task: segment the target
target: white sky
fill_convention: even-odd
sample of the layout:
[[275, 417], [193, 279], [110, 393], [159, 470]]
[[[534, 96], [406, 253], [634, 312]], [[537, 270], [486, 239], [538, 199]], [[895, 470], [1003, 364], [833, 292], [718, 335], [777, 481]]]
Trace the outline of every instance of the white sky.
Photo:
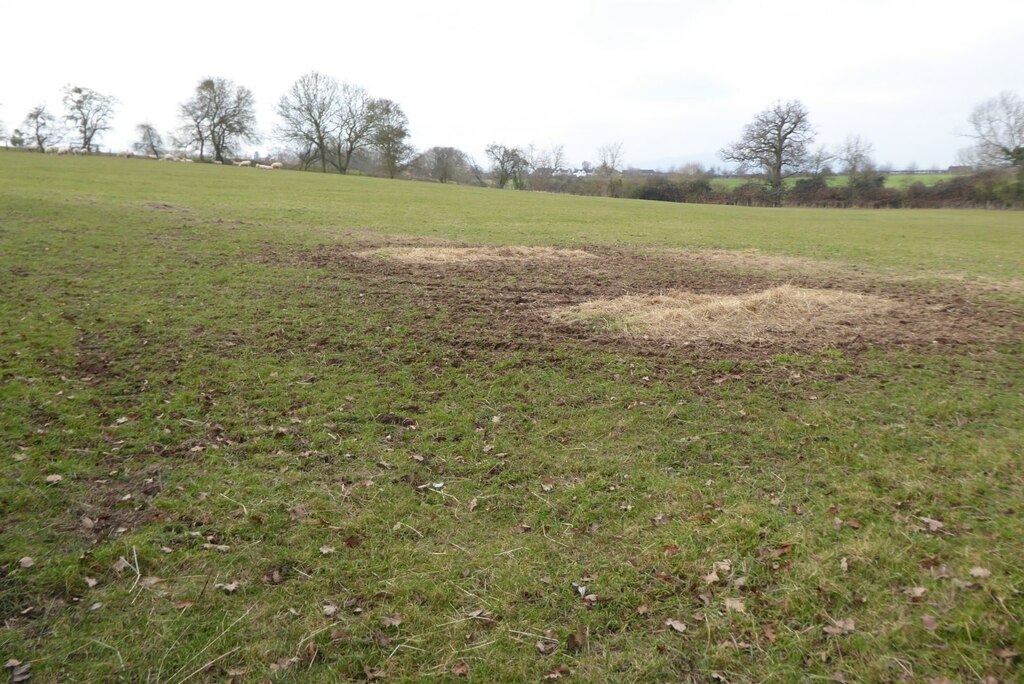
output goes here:
[[717, 151], [738, 137], [745, 122], [778, 99], [800, 99], [807, 105], [822, 143], [834, 145], [855, 132], [873, 144], [877, 162], [925, 167], [953, 164], [956, 151], [965, 146], [966, 118], [975, 104], [1008, 89], [1024, 95], [1024, 0], [900, 0], [841, 2], [758, 2], [747, 0], [605, 0], [429, 1], [260, 3], [182, 0], [174, 2], [93, 2], [87, 12], [80, 1], [49, 0], [30, 22], [11, 6], [0, 9], [0, 118], [10, 132], [36, 103], [61, 111], [60, 90], [66, 83], [89, 87], [119, 98], [115, 128], [100, 141], [104, 147], [127, 149], [137, 123], [151, 120], [162, 132], [175, 128], [178, 104], [190, 97], [198, 81], [208, 75], [226, 77], [254, 91], [264, 142], [255, 149], [265, 152], [273, 148], [274, 104], [296, 78], [313, 69], [365, 87], [373, 95], [397, 100], [410, 118], [413, 143], [421, 150], [438, 144], [460, 147], [483, 162], [483, 148], [490, 142], [542, 148], [563, 143], [569, 162], [596, 161], [598, 146], [621, 141], [627, 165], [664, 168], [692, 161], [719, 165]]

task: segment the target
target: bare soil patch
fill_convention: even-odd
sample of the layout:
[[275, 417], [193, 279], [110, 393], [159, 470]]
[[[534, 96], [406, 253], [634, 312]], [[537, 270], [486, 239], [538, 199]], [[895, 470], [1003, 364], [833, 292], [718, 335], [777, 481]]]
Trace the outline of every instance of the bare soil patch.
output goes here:
[[[713, 252], [587, 246], [584, 251], [590, 258], [528, 258], [446, 261], [407, 261], [395, 258], [367, 258], [368, 254], [412, 248], [435, 252], [451, 249], [498, 249], [397, 236], [378, 236], [376, 244], [360, 233], [351, 243], [286, 253], [270, 250], [253, 256], [259, 263], [319, 267], [326, 273], [320, 284], [328, 297], [336, 279], [357, 286], [366, 296], [359, 300], [367, 306], [404, 310], [411, 306], [419, 310], [413, 333], [460, 350], [465, 357], [492, 350], [556, 350], [567, 346], [619, 348], [689, 358], [761, 358], [781, 353], [813, 353], [829, 346], [851, 351], [882, 347], [931, 347], [936, 345], [995, 344], [1019, 338], [1024, 332], [1022, 312], [1014, 304], [994, 302], [986, 292], [961, 282], [921, 283], [857, 268], [813, 268], [815, 262], [741, 253], [731, 260], [726, 251]], [[627, 328], [564, 319], [556, 314], [594, 302], [635, 296], [640, 301], [683, 292], [696, 297], [744, 297], [783, 286], [854, 296], [857, 311], [833, 309], [825, 319], [820, 307], [795, 323], [765, 322], [764, 334], [670, 336], [629, 333]], [[330, 338], [311, 334], [310, 345], [330, 346]]]
[[386, 258], [406, 263], [427, 264], [452, 264], [486, 262], [584, 259], [594, 259], [594, 255], [582, 250], [544, 247], [509, 246], [487, 247], [450, 247], [434, 246], [432, 247], [386, 247], [378, 249], [355, 252], [356, 256], [366, 258]]
[[894, 302], [877, 296], [834, 290], [803, 288], [786, 284], [757, 292], [732, 295], [712, 295], [687, 292], [672, 292], [654, 295], [631, 295], [593, 300], [574, 306], [557, 308], [549, 314], [552, 319], [559, 322], [588, 324], [636, 337], [653, 338], [682, 342], [709, 341], [728, 344], [766, 342], [783, 336], [810, 335], [826, 340], [837, 337], [836, 331], [878, 320], [897, 306]]

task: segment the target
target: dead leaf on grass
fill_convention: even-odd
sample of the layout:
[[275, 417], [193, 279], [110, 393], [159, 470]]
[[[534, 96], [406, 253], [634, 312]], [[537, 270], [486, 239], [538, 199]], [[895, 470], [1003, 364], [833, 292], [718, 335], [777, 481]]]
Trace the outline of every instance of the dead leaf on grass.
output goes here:
[[912, 600], [916, 601], [923, 598], [927, 594], [927, 589], [922, 586], [916, 586], [914, 587], [908, 587], [904, 588], [902, 593], [906, 595]]
[[718, 582], [720, 579], [716, 571], [712, 570], [711, 572], [703, 577], [704, 582], [708, 584], [712, 584]]
[[113, 564], [112, 568], [116, 573], [120, 574], [125, 570], [133, 566], [122, 556]]
[[471, 512], [472, 512], [477, 508], [478, 504], [477, 498], [473, 497], [470, 501], [468, 505], [470, 513]]
[[186, 610], [191, 607], [195, 605], [194, 601], [188, 600], [181, 600], [173, 604], [176, 610]]
[[942, 529], [945, 525], [941, 521], [937, 520], [927, 517], [919, 517], [918, 519], [926, 524], [929, 532], [937, 532]]
[[229, 583], [216, 583], [213, 587], [222, 589], [229, 594], [234, 593], [241, 586], [241, 582], [236, 580]]
[[89, 577], [85, 577], [84, 580], [88, 588], [93, 588], [97, 586], [98, 582], [96, 579]]
[[383, 627], [396, 627], [400, 625], [404, 622], [404, 616], [397, 614], [393, 614], [391, 615], [383, 615], [380, 621]]
[[33, 558], [26, 556], [19, 559], [18, 563], [21, 568], [27, 569], [32, 567], [36, 564]]
[[680, 633], [684, 633], [688, 627], [680, 621], [670, 618], [665, 620], [664, 624], [669, 627], [673, 631]]
[[849, 568], [849, 565], [847, 557], [843, 557], [840, 561], [840, 567], [843, 572], [848, 572]]
[[992, 574], [991, 571], [983, 567], [977, 566], [973, 566], [969, 571], [970, 575], [975, 578], [986, 578], [991, 577]]
[[924, 614], [921, 619], [923, 626], [929, 631], [935, 631], [938, 627], [938, 623], [937, 619], [933, 616], [928, 614]]
[[46, 476], [45, 481], [48, 483], [53, 484], [60, 483], [64, 479], [62, 475], [56, 474], [53, 474]]
[[571, 673], [570, 669], [564, 665], [559, 665], [550, 673], [544, 676], [543, 679], [548, 680], [552, 680], [561, 679], [569, 676]]
[[566, 642], [566, 650], [572, 653], [577, 653], [586, 645], [586, 637], [583, 631], [577, 631], [568, 635]]
[[745, 613], [745, 606], [742, 600], [730, 598], [725, 598], [725, 606], [728, 611], [736, 612], [741, 613]]
[[550, 639], [538, 640], [535, 644], [535, 648], [540, 655], [548, 656], [555, 652], [558, 647], [558, 642]]
[[637, 607], [637, 613], [641, 615], [644, 615], [648, 613], [649, 609], [649, 607], [645, 604], [641, 604], [641, 605]]
[[470, 671], [468, 664], [464, 661], [460, 661], [452, 668], [452, 674], [457, 677], [464, 677], [469, 675]]
[[351, 535], [344, 540], [345, 546], [351, 548], [358, 547], [365, 539], [359, 535]]
[[320, 553], [323, 555], [327, 555], [335, 552], [335, 548], [332, 546], [324, 545], [319, 548]]
[[837, 636], [852, 633], [855, 629], [855, 624], [853, 618], [845, 618], [847, 619], [833, 620], [833, 625], [828, 625], [823, 628], [825, 633], [828, 634]]

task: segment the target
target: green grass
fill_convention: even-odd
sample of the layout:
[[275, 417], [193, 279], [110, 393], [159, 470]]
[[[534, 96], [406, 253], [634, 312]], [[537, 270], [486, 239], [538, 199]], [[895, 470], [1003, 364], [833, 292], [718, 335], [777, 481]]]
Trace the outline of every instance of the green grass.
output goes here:
[[[0, 153], [0, 461], [2, 656], [32, 663], [33, 681], [222, 681], [241, 668], [240, 680], [287, 682], [447, 678], [464, 662], [471, 681], [535, 681], [565, 664], [575, 681], [708, 681], [714, 672], [733, 682], [825, 679], [840, 673], [849, 681], [1018, 679], [1024, 631], [1021, 429], [1024, 419], [1022, 344], [786, 355], [761, 361], [684, 359], [586, 343], [472, 345], [495, 336], [493, 319], [421, 299], [417, 284], [377, 281], [344, 265], [298, 259], [310, 250], [388, 235], [437, 237], [484, 244], [624, 245], [752, 249], [925, 278], [1009, 281], [1024, 271], [1024, 232], [1017, 212], [765, 210], [573, 197], [196, 165]], [[549, 629], [558, 639], [554, 654], [541, 655], [535, 645]], [[990, 299], [1020, 321], [1019, 299]], [[852, 619], [852, 633], [831, 636], [823, 628]], [[704, 582], [715, 562], [727, 561], [716, 583]], [[381, 418], [389, 414], [412, 418], [415, 430]], [[664, 626], [669, 618], [687, 624], [682, 635]], [[121, 556], [139, 568], [113, 569]]]

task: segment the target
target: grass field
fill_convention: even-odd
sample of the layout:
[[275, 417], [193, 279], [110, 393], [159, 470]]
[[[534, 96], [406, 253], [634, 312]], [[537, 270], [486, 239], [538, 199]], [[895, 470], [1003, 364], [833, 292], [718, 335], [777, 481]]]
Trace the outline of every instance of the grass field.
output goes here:
[[[30, 667], [31, 681], [540, 681], [1020, 681], [1024, 640], [1023, 344], [1024, 219], [1011, 212], [750, 209], [575, 197], [212, 166], [0, 153], [0, 464], [2, 657]], [[643, 337], [606, 321], [557, 322], [549, 311], [591, 300], [683, 289], [714, 297], [785, 284], [878, 297], [892, 307], [856, 326], [772, 332], [754, 341]], [[588, 254], [572, 260], [557, 250], [461, 250], [503, 245], [571, 248]], [[431, 261], [398, 258], [432, 251], [445, 256]]]

